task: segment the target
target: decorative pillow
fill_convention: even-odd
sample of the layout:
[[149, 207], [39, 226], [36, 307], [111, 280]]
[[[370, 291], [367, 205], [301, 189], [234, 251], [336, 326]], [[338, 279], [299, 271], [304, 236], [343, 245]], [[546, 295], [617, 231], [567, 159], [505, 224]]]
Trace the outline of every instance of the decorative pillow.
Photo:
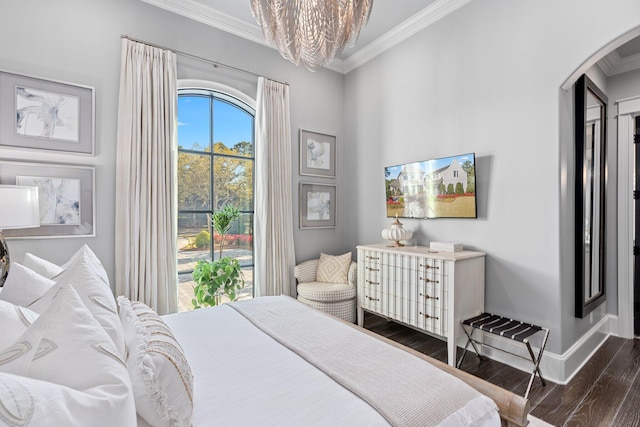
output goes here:
[[4, 289], [0, 296], [0, 300], [8, 301], [16, 305], [27, 306], [43, 296], [55, 283], [55, 282], [16, 262], [10, 263], [10, 270], [4, 285]]
[[69, 284], [76, 290], [85, 306], [112, 339], [120, 355], [124, 358], [125, 352], [124, 336], [117, 310], [117, 305], [109, 284], [106, 272], [93, 253], [84, 252], [74, 255], [74, 259], [61, 274], [55, 278], [55, 284], [43, 297], [27, 307], [37, 313], [42, 313], [55, 298], [55, 296], [65, 285]]
[[23, 260], [23, 265], [28, 268], [45, 277], [50, 279], [63, 271], [61, 267], [44, 259], [38, 257], [30, 253], [26, 253]]
[[18, 337], [38, 318], [38, 314], [30, 310], [8, 302], [0, 300], [0, 324], [2, 328], [2, 333], [0, 333], [0, 351], [13, 344]]
[[157, 313], [143, 303], [130, 301], [121, 295], [118, 299], [120, 315], [124, 330], [127, 348], [129, 353], [126, 363], [132, 382], [137, 412], [146, 422], [155, 427], [171, 426], [173, 427], [190, 426], [193, 407], [193, 378], [191, 369], [181, 348], [170, 329]]
[[351, 262], [352, 261], [351, 252], [338, 256], [334, 256], [321, 253], [318, 265], [318, 271], [317, 269], [316, 280], [319, 282], [334, 283], [341, 283], [343, 284], [348, 283], [348, 273]]
[[0, 379], [0, 421], [12, 420], [11, 425], [52, 425], [135, 426], [136, 416], [130, 381], [126, 368], [111, 340], [84, 305], [72, 286], [64, 286], [46, 310], [11, 346], [0, 353]]

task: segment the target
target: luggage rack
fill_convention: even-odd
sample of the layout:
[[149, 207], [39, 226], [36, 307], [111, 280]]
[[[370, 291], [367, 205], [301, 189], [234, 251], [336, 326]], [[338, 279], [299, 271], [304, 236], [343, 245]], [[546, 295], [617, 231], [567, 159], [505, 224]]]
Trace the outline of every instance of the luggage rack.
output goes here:
[[[524, 344], [528, 351], [534, 366], [524, 397], [528, 398], [536, 373], [541, 380], [543, 387], [547, 385], [541, 373], [539, 366], [541, 359], [548, 338], [549, 330], [550, 329], [489, 313], [482, 313], [481, 315], [462, 321], [462, 328], [467, 336], [468, 340], [461, 357], [457, 364], [458, 369], [460, 367], [470, 343], [482, 362], [483, 358], [475, 344], [488, 347], [507, 353], [525, 360], [530, 360], [521, 355], [484, 343], [473, 338], [473, 334], [476, 329], [509, 339]], [[534, 353], [529, 342], [529, 338], [540, 332], [545, 332], [537, 358]]]

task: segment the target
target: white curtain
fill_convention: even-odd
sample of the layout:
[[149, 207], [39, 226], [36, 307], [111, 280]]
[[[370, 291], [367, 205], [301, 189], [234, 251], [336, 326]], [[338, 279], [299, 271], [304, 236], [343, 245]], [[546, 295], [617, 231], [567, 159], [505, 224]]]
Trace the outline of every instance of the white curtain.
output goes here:
[[289, 100], [289, 89], [287, 85], [259, 77], [256, 114], [256, 189], [255, 234], [257, 245], [256, 251], [254, 291], [256, 296], [290, 294], [294, 279], [293, 272], [295, 265], [293, 230], [291, 169], [291, 142]]
[[145, 303], [161, 314], [177, 312], [176, 231], [177, 226], [174, 212], [176, 203], [175, 176], [175, 144], [177, 113], [177, 70], [175, 53], [132, 41], [124, 38], [122, 44], [117, 143], [116, 184], [116, 212], [115, 225], [116, 293]]

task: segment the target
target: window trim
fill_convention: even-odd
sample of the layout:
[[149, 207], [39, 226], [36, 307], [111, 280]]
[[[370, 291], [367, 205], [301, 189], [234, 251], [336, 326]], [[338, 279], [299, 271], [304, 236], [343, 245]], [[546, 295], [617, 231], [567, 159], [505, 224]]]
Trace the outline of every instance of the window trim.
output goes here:
[[178, 90], [188, 89], [196, 91], [199, 90], [216, 92], [220, 95], [220, 98], [227, 98], [227, 100], [235, 103], [239, 102], [245, 104], [251, 114], [255, 117], [256, 109], [256, 100], [238, 89], [219, 83], [206, 80], [192, 79], [179, 79], [177, 84]]

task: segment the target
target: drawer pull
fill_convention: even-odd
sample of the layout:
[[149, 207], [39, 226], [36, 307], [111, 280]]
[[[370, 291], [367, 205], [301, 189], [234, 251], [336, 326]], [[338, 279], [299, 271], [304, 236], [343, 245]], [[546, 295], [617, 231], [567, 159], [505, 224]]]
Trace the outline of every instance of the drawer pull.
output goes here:
[[420, 264], [420, 267], [423, 267], [427, 269], [432, 268], [439, 269], [439, 266], [432, 266], [425, 264]]
[[420, 312], [420, 315], [422, 315], [427, 319], [431, 318], [437, 320], [439, 320], [439, 317], [431, 316], [425, 313]]
[[381, 258], [377, 257], [371, 256], [367, 256], [364, 258], [371, 260], [378, 260]]
[[433, 297], [429, 295], [420, 293], [420, 294], [418, 295], [426, 297], [424, 298], [427, 299], [432, 299], [439, 300], [439, 297]]
[[374, 282], [369, 280], [365, 280], [366, 283], [369, 284], [374, 285], [378, 285], [381, 283], [377, 282]]
[[375, 269], [367, 266], [368, 267], [364, 267], [368, 270], [371, 271], [379, 271], [379, 269]]
[[425, 281], [425, 283], [439, 283], [439, 281], [437, 280], [431, 280], [427, 278], [420, 277], [420, 281], [421, 280]]
[[370, 301], [380, 301], [380, 299], [378, 298], [374, 298], [370, 297], [367, 295], [368, 296], [364, 296]]

